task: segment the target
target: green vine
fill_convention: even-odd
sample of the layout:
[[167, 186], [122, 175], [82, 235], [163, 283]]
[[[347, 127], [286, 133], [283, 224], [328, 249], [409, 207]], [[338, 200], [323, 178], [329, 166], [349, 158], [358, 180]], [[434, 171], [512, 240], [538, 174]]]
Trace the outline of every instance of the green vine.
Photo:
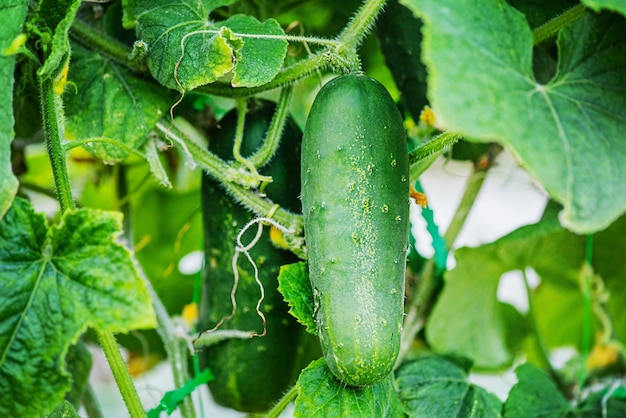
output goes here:
[[272, 157], [278, 148], [281, 135], [285, 125], [289, 112], [289, 106], [293, 93], [293, 86], [289, 85], [282, 89], [280, 97], [278, 101], [276, 109], [267, 132], [266, 137], [261, 146], [248, 160], [256, 167], [261, 167], [267, 163]]
[[121, 64], [138, 73], [146, 73], [147, 67], [143, 60], [143, 56], [138, 52], [140, 48], [131, 48], [102, 32], [95, 29], [90, 25], [84, 22], [79, 19], [75, 19], [70, 30], [70, 35], [78, 42], [88, 47], [99, 51]]
[[[66, 161], [66, 154], [63, 145], [64, 120], [61, 94], [65, 86], [63, 79], [52, 79], [48, 78], [40, 82], [41, 106], [45, 140], [50, 161], [61, 212], [65, 213], [76, 209], [72, 193]], [[146, 417], [123, 358], [116, 343], [115, 338], [111, 332], [98, 330], [98, 337], [121, 394], [132, 417]]]
[[592, 267], [593, 255], [593, 235], [586, 235], [585, 260], [581, 269], [580, 276], [581, 289], [583, 298], [583, 313], [582, 336], [580, 358], [580, 363], [578, 379], [578, 390], [580, 395], [585, 384], [587, 377], [586, 363], [589, 356], [592, 336], [591, 334], [592, 312], [592, 307], [593, 303], [592, 296], [593, 266]]
[[61, 96], [55, 89], [55, 80], [48, 79], [40, 82], [41, 104], [45, 141], [51, 164], [58, 199], [62, 213], [75, 209], [75, 205], [72, 194], [67, 168], [66, 159], [66, 155], [62, 145], [63, 141], [64, 123], [63, 108]]
[[168, 126], [164, 120], [157, 124], [157, 129], [167, 138], [171, 140], [188, 155], [205, 171], [223, 184], [224, 186], [232, 196], [255, 213], [261, 216], [266, 216], [274, 210], [272, 218], [282, 225], [286, 226], [290, 230], [295, 234], [300, 233], [303, 228], [302, 217], [292, 213], [282, 208], [275, 209], [274, 203], [253, 191], [233, 182], [234, 179], [228, 176], [232, 171], [231, 167], [216, 156], [195, 142], [174, 126]]
[[298, 395], [298, 389], [295, 385], [290, 388], [269, 412], [267, 413], [266, 418], [278, 418], [281, 414], [287, 407], [290, 403], [294, 401]]
[[586, 10], [585, 6], [582, 3], [567, 10], [563, 14], [559, 15], [533, 30], [533, 44], [536, 45], [554, 37], [561, 29], [582, 17]]
[[99, 342], [104, 352], [120, 392], [130, 414], [131, 418], [145, 418], [146, 414], [141, 404], [135, 387], [129, 374], [127, 366], [121, 354], [115, 338], [111, 332], [101, 331], [97, 331]]

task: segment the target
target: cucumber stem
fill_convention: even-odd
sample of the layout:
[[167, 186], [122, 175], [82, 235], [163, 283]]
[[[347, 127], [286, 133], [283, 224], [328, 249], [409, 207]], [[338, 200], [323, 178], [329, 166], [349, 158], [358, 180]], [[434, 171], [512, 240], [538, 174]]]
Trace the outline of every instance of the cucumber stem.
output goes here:
[[[62, 144], [64, 128], [63, 123], [62, 92], [55, 91], [55, 80], [49, 78], [40, 82], [41, 106], [45, 139], [53, 173], [54, 180], [61, 211], [63, 213], [74, 210], [76, 206], [72, 194], [67, 168], [65, 151]], [[99, 340], [119, 389], [132, 418], [146, 416], [127, 368], [113, 335], [110, 331], [96, 330]]]
[[123, 399], [132, 418], [145, 418], [146, 414], [141, 404], [135, 387], [129, 374], [127, 366], [121, 354], [115, 338], [111, 332], [96, 330], [99, 342], [103, 350]]
[[[174, 384], [176, 388], [183, 387], [190, 378], [188, 371], [188, 354], [189, 350], [184, 340], [177, 337], [175, 326], [170, 316], [140, 264], [135, 261], [135, 266], [139, 276], [144, 283], [150, 295], [157, 321], [157, 325], [156, 330], [163, 343], [172, 372], [174, 380]], [[130, 206], [128, 203], [128, 194], [126, 178], [126, 170], [122, 164], [118, 172], [117, 188], [118, 198], [120, 205], [120, 209], [124, 215], [124, 232], [129, 249], [133, 249], [132, 214]], [[183, 418], [195, 418], [196, 414], [191, 399], [187, 396], [183, 401], [179, 408]]]
[[350, 51], [356, 49], [365, 37], [365, 36], [373, 25], [377, 16], [381, 11], [386, 1], [384, 0], [366, 0], [359, 9], [340, 34], [337, 39], [343, 46], [344, 50]]
[[61, 95], [54, 91], [54, 80], [49, 78], [40, 82], [41, 104], [45, 141], [52, 169], [58, 199], [62, 213], [75, 209], [75, 205], [72, 195], [66, 161], [66, 155], [62, 145], [64, 128], [63, 119], [64, 119]]
[[527, 294], [528, 308], [528, 312], [527, 316], [530, 329], [538, 354], [539, 360], [547, 371], [562, 393], [568, 395], [566, 385], [552, 365], [551, 361], [550, 361], [547, 348], [543, 339], [539, 331], [536, 319], [536, 314], [533, 296], [526, 272], [523, 269], [522, 274], [524, 283]]
[[[174, 126], [168, 127], [165, 121], [157, 122], [157, 129], [161, 131], [166, 137], [170, 139], [185, 152], [191, 155], [196, 163], [206, 172], [220, 182], [234, 198], [260, 216], [267, 216], [270, 212], [274, 210], [274, 203], [253, 191], [233, 182], [228, 176], [229, 166], [219, 158], [209, 151], [205, 149], [188, 137]], [[274, 211], [272, 218], [297, 234], [301, 232], [303, 228], [303, 223], [302, 216], [292, 213], [284, 209], [280, 208]]]
[[262, 145], [248, 160], [256, 167], [261, 167], [267, 163], [272, 157], [278, 148], [280, 140], [289, 112], [289, 106], [293, 93], [293, 85], [288, 85], [282, 89], [276, 109], [267, 132], [266, 137]]
[[115, 39], [102, 32], [97, 30], [90, 25], [79, 19], [75, 19], [72, 24], [70, 31], [72, 38], [83, 45], [96, 50], [111, 58], [115, 61], [127, 67], [131, 70], [138, 73], [146, 72], [147, 68], [144, 61], [137, 59], [133, 59], [133, 50]]
[[579, 372], [578, 377], [578, 394], [580, 395], [587, 379], [587, 372], [586, 363], [590, 353], [591, 341], [592, 303], [592, 292], [593, 268], [592, 264], [593, 256], [593, 234], [586, 235], [585, 256], [585, 260], [581, 269], [581, 284], [583, 300], [583, 312], [582, 335]]
[[532, 34], [533, 36], [533, 44], [537, 45], [553, 37], [564, 27], [570, 24], [583, 16], [586, 10], [585, 6], [582, 3], [569, 9], [533, 30]]
[[94, 390], [91, 384], [92, 383], [88, 383], [84, 393], [83, 394], [81, 399], [81, 403], [84, 408], [88, 418], [104, 418], [99, 404], [95, 395]]
[[298, 390], [296, 385], [293, 385], [283, 396], [266, 415], [266, 418], [278, 418], [282, 412], [286, 409], [289, 404], [295, 400], [298, 394]]
[[146, 156], [139, 151], [117, 140], [108, 138], [89, 138], [87, 139], [78, 139], [63, 143], [63, 148], [65, 152], [70, 150], [81, 146], [90, 145], [93, 143], [102, 143], [111, 144], [129, 153], [129, 154], [133, 154], [145, 160]]
[[233, 88], [229, 83], [217, 82], [198, 87], [195, 91], [217, 96], [230, 98], [249, 97], [267, 91], [286, 86], [308, 76], [315, 71], [324, 69], [330, 65], [329, 59], [326, 53], [317, 53], [288, 67], [280, 71], [274, 79], [268, 83], [255, 87], [245, 87]]
[[420, 146], [409, 153], [409, 164], [412, 165], [434, 154], [442, 152], [463, 138], [463, 135], [451, 132], [443, 132], [428, 142]]

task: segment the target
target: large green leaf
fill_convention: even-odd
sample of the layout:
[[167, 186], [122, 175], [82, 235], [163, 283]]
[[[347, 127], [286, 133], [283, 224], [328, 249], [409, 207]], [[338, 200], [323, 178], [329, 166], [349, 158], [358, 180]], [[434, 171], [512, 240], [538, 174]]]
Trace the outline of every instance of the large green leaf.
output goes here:
[[501, 0], [483, 0], [478, 8], [471, 0], [402, 0], [405, 5], [424, 19], [423, 59], [428, 69], [429, 98], [441, 128], [461, 132], [480, 141], [497, 141], [510, 150], [531, 175], [537, 178], [550, 195], [564, 206], [560, 219], [565, 227], [579, 233], [594, 232], [605, 228], [626, 210], [626, 197], [623, 180], [626, 176], [626, 143], [623, 139], [624, 111], [626, 107], [626, 33], [623, 29], [626, 22], [622, 16], [608, 13], [597, 15], [590, 13], [562, 30], [558, 39], [559, 59], [556, 75], [546, 84], [538, 83], [532, 71], [532, 34], [523, 15]]
[[383, 380], [373, 385], [361, 388], [347, 386], [335, 378], [326, 365], [325, 360], [322, 358], [314, 361], [302, 371], [296, 385], [298, 393], [295, 404], [294, 416], [298, 418], [323, 417], [361, 418], [367, 416], [384, 418], [391, 417], [400, 417], [404, 416], [401, 405], [393, 385], [393, 378], [391, 374]]
[[17, 191], [18, 183], [12, 171], [10, 145], [14, 135], [13, 127], [14, 119], [12, 103], [13, 95], [15, 57], [16, 48], [11, 48], [16, 38], [21, 32], [21, 28], [25, 20], [28, 4], [28, 0], [12, 0], [0, 9], [0, 19], [3, 23], [0, 27], [0, 83], [3, 87], [0, 91], [0, 116], [0, 220], [11, 205]]
[[269, 82], [280, 70], [286, 53], [287, 41], [279, 38], [284, 32], [276, 20], [272, 19], [260, 22], [252, 16], [236, 15], [223, 22], [214, 22], [209, 17], [209, 13], [215, 8], [233, 3], [234, 0], [204, 0], [200, 1], [182, 0], [124, 0], [124, 22], [127, 28], [136, 26], [137, 36], [149, 45], [148, 65], [153, 76], [162, 84], [172, 89], [187, 90], [213, 82], [224, 76], [232, 75], [231, 84], [235, 87], [251, 87]]
[[65, 92], [66, 117], [66, 136], [70, 139], [105, 139], [120, 142], [125, 148], [109, 143], [96, 142], [87, 148], [96, 156], [107, 162], [123, 161], [129, 154], [128, 149], [137, 149], [143, 142], [156, 123], [165, 113], [172, 102], [171, 98], [164, 89], [159, 89], [153, 84], [134, 76], [130, 71], [101, 55], [89, 51], [74, 43], [71, 66], [69, 70], [68, 79], [74, 85]]
[[614, 10], [626, 15], [626, 3], [622, 0], [582, 0], [582, 3], [594, 10], [598, 11], [602, 9]]
[[[546, 345], [551, 348], [566, 346], [580, 347], [583, 318], [583, 307], [584, 300], [580, 285], [580, 269], [584, 259], [585, 238], [567, 233], [559, 233], [551, 237], [549, 246], [543, 246], [541, 256], [538, 255], [531, 265], [542, 280], [542, 284], [534, 290], [533, 295], [538, 330], [542, 336]], [[602, 281], [596, 285], [602, 285], [608, 299], [605, 304], [613, 325], [613, 337], [622, 342], [626, 342], [626, 311], [623, 307], [626, 300], [626, 264], [623, 260], [626, 246], [626, 216], [622, 216], [619, 220], [605, 230], [593, 236], [593, 271]], [[592, 324], [592, 336], [596, 333], [598, 323], [594, 320]]]
[[66, 357], [69, 348], [88, 327], [114, 332], [120, 332], [155, 326], [155, 319], [148, 291], [137, 273], [130, 252], [115, 241], [121, 229], [121, 216], [115, 213], [83, 209], [66, 213], [58, 225], [49, 226], [44, 216], [36, 213], [30, 203], [18, 197], [0, 224], [0, 416], [42, 416], [52, 406], [61, 402], [71, 386], [71, 378], [66, 366]]
[[529, 364], [524, 364], [515, 369], [518, 380], [511, 390], [505, 404], [503, 414], [505, 418], [550, 417], [566, 417], [573, 413], [573, 409], [565, 397], [560, 393], [555, 385], [544, 372]]
[[396, 372], [396, 384], [406, 413], [411, 417], [424, 417], [475, 418], [500, 417], [501, 402], [496, 396], [477, 386], [467, 382], [467, 371], [443, 357], [427, 357], [403, 363]]
[[470, 358], [477, 367], [496, 368], [507, 364], [514, 358], [507, 343], [509, 332], [523, 332], [523, 330], [511, 330], [507, 325], [504, 307], [497, 299], [497, 289], [501, 276], [506, 272], [525, 268], [535, 253], [544, 243], [548, 245], [555, 232], [566, 233], [553, 218], [550, 222], [524, 227], [493, 243], [476, 248], [461, 248], [456, 251], [457, 267], [445, 275], [445, 286], [426, 327], [426, 335], [433, 348], [440, 352], [450, 352]]
[[[576, 235], [559, 226], [555, 211], [547, 214], [541, 222], [520, 228], [492, 243], [475, 248], [462, 248], [456, 251], [457, 266], [446, 275], [445, 287], [427, 324], [426, 335], [433, 348], [441, 352], [452, 352], [472, 359], [478, 367], [499, 367], [512, 360], [512, 353], [507, 342], [512, 333], [524, 333], [523, 329], [512, 327], [497, 299], [497, 287], [503, 274], [510, 271], [522, 270], [531, 267], [543, 281], [533, 292], [534, 317], [540, 334], [548, 348], [580, 345], [583, 316], [583, 298], [580, 288], [580, 270], [585, 257], [585, 237]], [[607, 306], [614, 325], [613, 331], [619, 340], [626, 341], [626, 313], [622, 308], [626, 294], [626, 265], [622, 262], [623, 250], [626, 246], [626, 217], [622, 217], [607, 229], [594, 236], [593, 259], [593, 269], [602, 279], [609, 296]]]

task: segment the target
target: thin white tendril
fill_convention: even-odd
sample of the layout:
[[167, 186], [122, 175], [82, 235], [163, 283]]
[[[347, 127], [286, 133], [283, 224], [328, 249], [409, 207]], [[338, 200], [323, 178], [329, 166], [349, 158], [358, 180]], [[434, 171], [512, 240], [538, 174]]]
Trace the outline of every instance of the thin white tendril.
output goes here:
[[[233, 279], [233, 285], [231, 289], [230, 296], [232, 308], [230, 314], [223, 317], [220, 320], [214, 327], [201, 333], [193, 342], [197, 341], [203, 334], [215, 332], [222, 324], [234, 317], [237, 309], [236, 294], [239, 282], [239, 272], [237, 266], [239, 255], [242, 252], [254, 269], [254, 278], [260, 290], [261, 295], [256, 305], [255, 309], [257, 314], [262, 320], [263, 332], [259, 334], [255, 331], [250, 334], [250, 338], [257, 337], [261, 337], [266, 335], [266, 318], [260, 308], [265, 296], [264, 287], [259, 277], [259, 271], [257, 266], [249, 252], [258, 242], [262, 236], [264, 223], [270, 224], [282, 232], [287, 234], [296, 232], [285, 227], [269, 217], [258, 217], [248, 222], [240, 231], [237, 236], [236, 241], [235, 252], [232, 259]], [[258, 225], [257, 233], [253, 239], [245, 246], [242, 242], [242, 237], [254, 224]]]
[[613, 382], [610, 388], [607, 392], [602, 398], [601, 402], [602, 414], [602, 418], [607, 418], [608, 416], [608, 402], [609, 400], [615, 391], [616, 393], [617, 389], [619, 389], [623, 382], [624, 381], [618, 380], [614, 382]]
[[[258, 268], [256, 264], [249, 253], [249, 250], [253, 248], [260, 239], [263, 231], [263, 224], [256, 219], [254, 219], [246, 224], [239, 233], [237, 237], [237, 245], [235, 248], [235, 253], [232, 260], [232, 266], [235, 277], [235, 281], [238, 281], [239, 272], [238, 274], [237, 262], [239, 254], [243, 252], [249, 262], [252, 266], [254, 270], [254, 275], [255, 281], [259, 287], [261, 294], [256, 306], [256, 314], [262, 319], [263, 331], [261, 334], [255, 332], [252, 336], [264, 336], [266, 333], [266, 319], [263, 313], [260, 309], [260, 306], [265, 296], [264, 288], [259, 278]], [[241, 239], [244, 233], [257, 222], [258, 226], [257, 233], [251, 242], [246, 247], [242, 244]]]
[[[249, 253], [249, 251], [257, 244], [261, 237], [263, 232], [263, 224], [267, 223], [275, 227], [284, 233], [293, 233], [294, 231], [288, 229], [269, 217], [259, 217], [250, 221], [242, 228], [237, 237], [235, 252], [232, 263], [233, 270], [235, 275], [235, 281], [238, 281], [238, 276], [237, 261], [240, 253], [244, 254], [253, 268], [255, 281], [259, 287], [261, 295], [256, 305], [256, 314], [262, 319], [263, 331], [261, 334], [256, 333], [252, 336], [264, 336], [266, 333], [266, 319], [260, 308], [265, 296], [264, 286], [263, 285], [259, 278], [259, 272], [256, 264]], [[258, 225], [257, 233], [247, 246], [244, 246], [241, 240], [243, 236], [254, 223]]]

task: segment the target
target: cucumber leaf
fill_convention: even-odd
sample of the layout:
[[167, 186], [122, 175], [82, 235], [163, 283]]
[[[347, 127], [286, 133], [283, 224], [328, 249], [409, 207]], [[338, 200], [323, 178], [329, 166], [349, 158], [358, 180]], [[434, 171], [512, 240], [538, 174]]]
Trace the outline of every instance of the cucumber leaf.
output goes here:
[[24, 0], [12, 0], [0, 10], [0, 19], [3, 23], [0, 27], [0, 83], [3, 87], [0, 91], [0, 114], [4, 116], [0, 117], [0, 220], [9, 208], [17, 192], [18, 182], [12, 171], [11, 158], [11, 142], [14, 136], [13, 126], [14, 122], [13, 108], [12, 104], [14, 79], [15, 55], [19, 50], [13, 43], [20, 34], [26, 16], [28, 1]]
[[545, 417], [565, 417], [574, 412], [567, 399], [561, 394], [552, 380], [541, 370], [527, 363], [516, 368], [515, 373], [518, 380], [511, 390], [504, 406], [504, 418]]
[[467, 381], [467, 371], [451, 361], [441, 357], [426, 357], [403, 363], [396, 372], [396, 383], [401, 401], [408, 416], [413, 417], [422, 417], [429, 416], [444, 417], [475, 418], [500, 417], [501, 403], [496, 396], [479, 387]]
[[376, 384], [361, 388], [347, 386], [335, 378], [327, 367], [325, 362], [322, 358], [314, 361], [302, 371], [296, 385], [298, 393], [295, 403], [294, 416], [306, 418], [317, 416], [356, 418], [367, 416], [372, 416], [384, 418], [389, 417], [404, 417], [403, 411], [394, 387], [392, 374]]
[[521, 228], [493, 243], [476, 248], [460, 248], [454, 253], [457, 260], [457, 267], [445, 274], [445, 286], [428, 322], [426, 330], [427, 339], [436, 351], [444, 353], [452, 353], [471, 359], [478, 368], [496, 368], [509, 364], [513, 357], [507, 339], [508, 326], [503, 304], [497, 300], [497, 290], [500, 278], [505, 272], [525, 268], [532, 258], [544, 244], [548, 245], [550, 239], [554, 239], [559, 232], [567, 235], [554, 218], [552, 221]]
[[0, 224], [0, 416], [41, 416], [49, 411], [50, 407], [60, 403], [72, 384], [66, 360], [69, 348], [88, 327], [115, 332], [124, 332], [132, 329], [154, 327], [156, 321], [148, 291], [136, 270], [130, 252], [114, 240], [121, 230], [121, 215], [110, 212], [82, 209], [65, 213], [59, 224], [49, 226], [44, 216], [35, 212], [30, 203], [17, 197]]
[[45, 415], [45, 418], [80, 418], [74, 407], [69, 401], [64, 401], [58, 405], [52, 410], [49, 414]]
[[588, 7], [596, 11], [601, 11], [599, 10], [604, 9], [616, 11], [626, 16], [626, 3], [621, 0], [582, 0], [582, 3]]
[[537, 82], [532, 70], [532, 34], [524, 16], [502, 0], [487, 0], [478, 7], [470, 0], [402, 0], [404, 4], [424, 19], [423, 59], [428, 69], [429, 98], [440, 128], [462, 133], [480, 142], [498, 142], [510, 150], [525, 169], [540, 182], [552, 198], [565, 206], [560, 216], [562, 225], [576, 233], [590, 233], [606, 228], [626, 210], [626, 197], [623, 180], [626, 176], [626, 143], [623, 139], [623, 109], [626, 104], [626, 72], [622, 70], [626, 65], [626, 23], [623, 16], [607, 13], [597, 15], [589, 13], [563, 29], [558, 38], [559, 58], [556, 75], [546, 85]]
[[[512, 359], [511, 333], [521, 334], [526, 331], [511, 322], [497, 297], [497, 288], [503, 273], [532, 268], [541, 279], [541, 285], [533, 289], [534, 320], [547, 348], [567, 346], [579, 347], [583, 316], [583, 297], [580, 290], [579, 278], [585, 255], [585, 237], [571, 233], [560, 226], [555, 209], [545, 214], [540, 222], [520, 228], [492, 243], [474, 248], [461, 248], [456, 251], [457, 266], [445, 275], [445, 286], [428, 322], [426, 330], [427, 339], [436, 351], [452, 353], [469, 358], [479, 367], [493, 368], [505, 365]], [[606, 303], [616, 339], [626, 341], [626, 313], [623, 308], [623, 296], [626, 292], [626, 266], [621, 260], [626, 241], [626, 215], [605, 230], [594, 235], [593, 264], [594, 271], [602, 280], [610, 297]], [[592, 335], [598, 327], [594, 321], [592, 328]]]
[[144, 142], [147, 135], [172, 103], [172, 99], [167, 92], [144, 80], [137, 78], [127, 69], [115, 63], [110, 59], [74, 44], [73, 49], [72, 63], [69, 69], [68, 79], [75, 87], [67, 89], [64, 95], [67, 119], [66, 126], [66, 138], [71, 139], [105, 139], [122, 143], [122, 147], [111, 143], [95, 142], [86, 148], [95, 156], [109, 163], [122, 161], [128, 157], [130, 149], [138, 149]]
[[[42, 48], [44, 52], [43, 65], [37, 72], [42, 81], [52, 78], [56, 78], [63, 70], [69, 59], [70, 53], [69, 30], [77, 12], [83, 0], [42, 0], [39, 4], [36, 14], [39, 19], [35, 19], [36, 22], [42, 22], [45, 26], [38, 27], [37, 31], [41, 34]], [[51, 38], [47, 35], [48, 31], [53, 33]]]
[[153, 76], [164, 86], [181, 91], [190, 90], [202, 85], [214, 82], [225, 75], [232, 75], [231, 84], [235, 87], [252, 87], [267, 83], [273, 79], [282, 66], [287, 48], [287, 40], [275, 38], [282, 36], [284, 32], [276, 20], [272, 18], [260, 23], [255, 17], [244, 15], [236, 15], [223, 22], [214, 22], [209, 17], [210, 12], [215, 8], [233, 3], [233, 0], [205, 0], [201, 1], [181, 0], [125, 0], [124, 5], [124, 23], [126, 27], [136, 27], [137, 37], [149, 44], [148, 66]]
[[306, 327], [306, 331], [311, 334], [317, 335], [317, 331], [314, 316], [314, 299], [308, 275], [308, 268], [307, 263], [303, 262], [295, 263], [281, 266], [278, 278], [279, 283], [278, 290], [290, 307], [289, 313], [295, 317], [297, 321]]

